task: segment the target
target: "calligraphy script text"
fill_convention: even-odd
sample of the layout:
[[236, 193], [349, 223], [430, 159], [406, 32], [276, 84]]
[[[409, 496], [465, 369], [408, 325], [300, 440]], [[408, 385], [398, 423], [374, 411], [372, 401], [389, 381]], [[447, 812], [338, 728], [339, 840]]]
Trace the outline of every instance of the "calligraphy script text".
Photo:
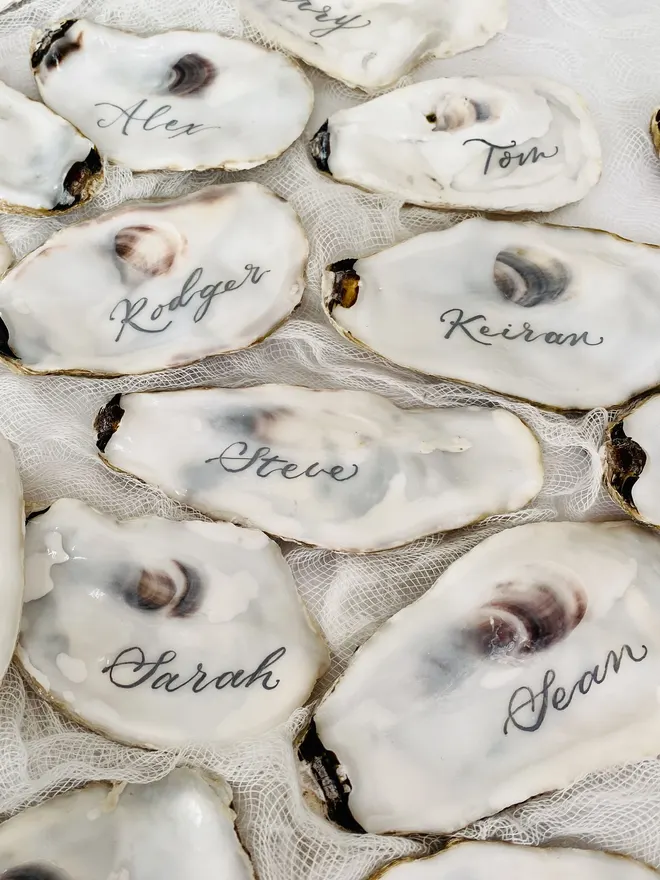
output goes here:
[[359, 24], [354, 23], [365, 18], [359, 14], [352, 16], [344, 15], [333, 17], [330, 14], [333, 8], [329, 5], [324, 5], [320, 8], [315, 8], [312, 4], [311, 0], [281, 0], [281, 2], [290, 3], [295, 3], [299, 10], [313, 14], [317, 22], [324, 23], [329, 23], [329, 27], [325, 28], [318, 28], [310, 31], [309, 35], [315, 39], [320, 39], [340, 30], [360, 29], [365, 28], [371, 25], [371, 20], [367, 20], [363, 23]]
[[[167, 117], [172, 110], [172, 106], [168, 104], [162, 105], [151, 112], [146, 109], [148, 99], [142, 99], [131, 107], [123, 108], [119, 105], [109, 102], [96, 103], [95, 107], [108, 107], [117, 111], [117, 115], [110, 119], [104, 118], [97, 120], [97, 127], [102, 128], [108, 128], [115, 125], [123, 120], [121, 131], [123, 135], [129, 136], [129, 125], [134, 129], [140, 127], [145, 131], [150, 132], [162, 129], [170, 133], [167, 139], [172, 139], [185, 135], [193, 135], [209, 129], [219, 129], [221, 126], [206, 126], [202, 124], [186, 123], [180, 123], [178, 119], [170, 118], [165, 121], [162, 117]], [[147, 115], [137, 115], [144, 109]], [[133, 126], [132, 123], [139, 123]]]
[[298, 464], [271, 454], [271, 448], [267, 446], [258, 447], [254, 452], [250, 453], [248, 444], [243, 441], [236, 441], [228, 446], [220, 455], [206, 460], [206, 464], [217, 462], [227, 473], [239, 473], [256, 466], [256, 475], [265, 478], [277, 473], [286, 479], [292, 480], [303, 476], [313, 478], [323, 474], [338, 482], [345, 482], [356, 476], [359, 470], [358, 465], [354, 464], [350, 466], [350, 471], [346, 476], [347, 470], [344, 466], [336, 465], [326, 469], [321, 467], [317, 460], [305, 468]]
[[141, 297], [133, 302], [127, 298], [121, 299], [113, 308], [109, 317], [110, 321], [120, 320], [121, 326], [114, 342], [120, 340], [127, 326], [141, 333], [162, 333], [172, 325], [173, 319], [168, 319], [164, 325], [153, 327], [145, 326], [146, 322], [157, 322], [180, 309], [188, 308], [194, 300], [197, 307], [193, 315], [193, 323], [199, 323], [206, 316], [214, 299], [222, 294], [240, 289], [247, 283], [258, 284], [270, 270], [264, 270], [252, 264], [245, 264], [246, 275], [240, 280], [236, 279], [198, 286], [202, 279], [203, 270], [200, 266], [194, 270], [183, 285], [181, 292], [166, 303], [151, 307], [147, 297]]
[[194, 672], [188, 677], [183, 679], [180, 673], [161, 670], [176, 660], [177, 652], [173, 650], [164, 651], [155, 661], [148, 661], [141, 647], [134, 646], [121, 651], [113, 661], [102, 669], [102, 674], [107, 674], [113, 685], [123, 689], [133, 689], [146, 684], [153, 690], [163, 689], [168, 692], [175, 692], [189, 686], [193, 693], [200, 693], [210, 687], [220, 690], [228, 686], [235, 688], [249, 688], [258, 681], [265, 690], [274, 690], [280, 683], [279, 677], [271, 684], [273, 665], [286, 654], [286, 647], [281, 647], [267, 655], [254, 671], [248, 673], [242, 669], [235, 671], [227, 671], [212, 677], [204, 670], [202, 663], [198, 663]]
[[547, 154], [541, 151], [537, 147], [533, 147], [526, 153], [523, 151], [514, 155], [511, 150], [517, 147], [517, 142], [513, 139], [510, 145], [498, 145], [481, 138], [471, 138], [463, 142], [464, 146], [470, 143], [477, 142], [486, 144], [489, 148], [483, 173], [486, 177], [491, 167], [491, 162], [496, 151], [502, 152], [504, 154], [496, 161], [500, 168], [505, 169], [509, 168], [512, 162], [518, 161], [519, 168], [525, 165], [530, 161], [535, 164], [541, 160], [554, 158], [559, 152], [559, 146], [556, 146], [553, 153]]
[[569, 690], [559, 686], [551, 690], [557, 677], [554, 669], [548, 669], [545, 673], [541, 689], [535, 693], [532, 688], [526, 686], [516, 689], [510, 698], [507, 717], [503, 729], [504, 734], [508, 736], [510, 724], [520, 731], [531, 732], [539, 730], [545, 720], [550, 706], [557, 711], [564, 711], [570, 706], [576, 694], [587, 695], [593, 685], [602, 685], [611, 673], [618, 674], [625, 654], [635, 663], [641, 663], [648, 655], [648, 648], [642, 644], [640, 656], [635, 656], [629, 645], [624, 644], [618, 653], [610, 649], [603, 667], [597, 665], [591, 670], [587, 670]]
[[572, 348], [580, 343], [592, 347], [602, 345], [605, 337], [600, 337], [598, 341], [590, 341], [588, 331], [565, 333], [560, 333], [553, 331], [546, 331], [536, 332], [531, 326], [529, 322], [523, 322], [521, 330], [512, 331], [512, 325], [508, 324], [503, 330], [493, 331], [486, 323], [476, 324], [487, 320], [485, 315], [480, 314], [464, 318], [464, 311], [459, 308], [445, 310], [440, 317], [441, 323], [449, 323], [449, 328], [443, 339], [450, 339], [457, 329], [461, 331], [471, 340], [481, 345], [488, 346], [494, 344], [478, 337], [494, 338], [499, 337], [509, 341], [519, 340], [530, 343], [540, 340], [548, 344], [555, 344], [561, 346], [567, 343]]

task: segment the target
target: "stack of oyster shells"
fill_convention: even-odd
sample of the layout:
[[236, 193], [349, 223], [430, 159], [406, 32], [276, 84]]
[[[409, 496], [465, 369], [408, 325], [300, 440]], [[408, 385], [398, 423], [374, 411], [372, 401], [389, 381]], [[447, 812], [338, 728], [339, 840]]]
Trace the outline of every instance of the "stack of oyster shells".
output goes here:
[[[214, 33], [182, 31], [138, 35], [77, 17], [45, 24], [34, 33], [30, 61], [41, 102], [0, 83], [0, 211], [44, 218], [74, 211], [74, 220], [17, 263], [0, 241], [0, 359], [16, 374], [104, 378], [155, 373], [257, 346], [286, 322], [303, 301], [309, 252], [308, 232], [290, 204], [249, 178], [201, 188], [182, 198], [132, 202], [94, 213], [109, 164], [142, 171], [246, 171], [272, 161], [303, 137], [311, 168], [336, 182], [431, 209], [475, 212], [470, 219], [372, 253], [337, 254], [324, 272], [322, 305], [330, 327], [394, 365], [568, 414], [600, 407], [614, 410], [602, 443], [602, 480], [627, 518], [600, 523], [546, 522], [509, 528], [484, 540], [451, 565], [423, 596], [387, 621], [360, 649], [329, 691], [314, 690], [331, 662], [324, 634], [302, 600], [282, 546], [292, 542], [346, 554], [375, 554], [526, 508], [544, 488], [544, 454], [532, 428], [504, 405], [405, 409], [372, 392], [270, 384], [130, 392], [109, 396], [88, 428], [103, 466], [143, 481], [204, 516], [193, 521], [149, 517], [119, 521], [69, 496], [26, 514], [12, 445], [0, 435], [0, 548], [0, 673], [14, 660], [35, 692], [72, 720], [112, 740], [144, 749], [233, 748], [280, 726], [307, 704], [307, 725], [292, 747], [308, 808], [350, 834], [438, 835], [434, 854], [384, 865], [378, 875], [397, 880], [485, 880], [492, 875], [650, 880], [651, 867], [602, 852], [466, 841], [461, 832], [471, 823], [599, 770], [660, 753], [660, 652], [654, 636], [660, 608], [660, 505], [657, 490], [660, 364], [655, 342], [660, 325], [660, 249], [598, 230], [567, 228], [529, 218], [582, 199], [598, 182], [602, 167], [598, 130], [583, 99], [566, 84], [536, 77], [451, 77], [398, 85], [420, 62], [478, 48], [506, 28], [506, 0], [352, 0], [243, 0], [242, 13], [276, 49]], [[0, 869], [3, 880], [71, 880], [202, 876], [249, 880], [259, 871], [239, 836], [228, 783], [193, 766], [146, 786], [96, 783], [22, 812], [0, 825]], [[314, 92], [301, 61], [369, 96], [310, 131]], [[636, 358], [623, 369], [615, 353], [635, 347]], [[660, 145], [655, 110], [650, 133]]]

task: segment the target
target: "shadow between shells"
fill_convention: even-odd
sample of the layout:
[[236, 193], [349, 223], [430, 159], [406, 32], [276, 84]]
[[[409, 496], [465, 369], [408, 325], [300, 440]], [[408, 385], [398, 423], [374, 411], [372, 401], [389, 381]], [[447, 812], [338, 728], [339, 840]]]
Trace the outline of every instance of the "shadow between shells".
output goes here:
[[[61, 495], [77, 498], [120, 518], [154, 514], [180, 519], [196, 515], [133, 478], [106, 470], [97, 458], [91, 426], [97, 411], [115, 393], [140, 390], [215, 385], [234, 387], [276, 381], [313, 387], [362, 389], [381, 393], [402, 407], [498, 403], [524, 419], [542, 443], [547, 473], [543, 491], [529, 508], [441, 538], [427, 538], [401, 549], [361, 558], [289, 545], [284, 548], [304, 601], [323, 630], [332, 652], [332, 666], [315, 691], [319, 695], [342, 671], [355, 649], [388, 617], [424, 593], [449, 564], [488, 535], [513, 525], [549, 519], [617, 518], [621, 515], [600, 487], [599, 446], [608, 415], [603, 411], [566, 417], [453, 384], [429, 380], [398, 369], [342, 340], [322, 315], [320, 285], [322, 266], [356, 253], [365, 255], [427, 230], [442, 228], [465, 217], [403, 208], [397, 200], [362, 193], [318, 177], [299, 142], [281, 158], [253, 171], [232, 175], [230, 180], [258, 180], [289, 200], [305, 226], [312, 248], [304, 303], [289, 322], [266, 341], [249, 350], [160, 374], [111, 380], [21, 377], [0, 368], [0, 429], [16, 447], [29, 511], [42, 509]], [[73, 725], [31, 693], [12, 666], [0, 691], [0, 812], [5, 814], [92, 779], [144, 782], [161, 777], [178, 763], [201, 765], [224, 776], [234, 790], [239, 830], [261, 880], [359, 880], [394, 858], [431, 851], [438, 841], [346, 834], [316, 816], [302, 803], [291, 742], [304, 726], [308, 714], [302, 709], [283, 728], [224, 753], [205, 748], [175, 752], [148, 752], [118, 745]], [[464, 836], [503, 838], [524, 843], [567, 842], [624, 852], [660, 867], [660, 833], [652, 833], [649, 818], [660, 806], [660, 763], [648, 762], [594, 775], [559, 793], [540, 798], [469, 828]], [[195, 4], [177, 0], [64, 3], [59, 0], [24, 0], [0, 15], [0, 78], [36, 98], [27, 62], [29, 35], [36, 25], [73, 13], [93, 17], [96, 21], [143, 32], [175, 27], [215, 30], [231, 35], [245, 33], [230, 0], [209, 0]], [[503, 73], [555, 74], [559, 41], [571, 30], [566, 21], [581, 3], [511, 2], [511, 34], [476, 54], [422, 66], [414, 79], [446, 74]], [[0, 228], [19, 259], [64, 225], [96, 215], [131, 198], [178, 196], [230, 177], [220, 173], [149, 173], [138, 175], [110, 165], [105, 190], [92, 204], [61, 219], [0, 218]], [[603, 228], [660, 244], [660, 210], [644, 232], [633, 208], [634, 193], [625, 196], [617, 223], [613, 221], [616, 172], [607, 172], [594, 196], [549, 218], [554, 222]], [[620, 148], [621, 142], [607, 136], [619, 119], [605, 99], [605, 85], [592, 92], [586, 62], [575, 61], [567, 81], [590, 100], [606, 149]], [[318, 94], [309, 132], [333, 110], [360, 100], [316, 71], [308, 71]], [[636, 150], [636, 123], [629, 117], [629, 128], [616, 136], [630, 138], [632, 160], [647, 180], [649, 157]], [[615, 44], [614, 57], [631, 64], [637, 45]], [[650, 14], [647, 26], [639, 25], [641, 43], [660, 36], [660, 23], [653, 29]], [[541, 7], [549, 38], [545, 54], [538, 50]], [[654, 207], [660, 206], [660, 174], [655, 175]], [[607, 56], [609, 45], [605, 28], [597, 51]], [[618, 94], [623, 100], [628, 82], [621, 83]]]

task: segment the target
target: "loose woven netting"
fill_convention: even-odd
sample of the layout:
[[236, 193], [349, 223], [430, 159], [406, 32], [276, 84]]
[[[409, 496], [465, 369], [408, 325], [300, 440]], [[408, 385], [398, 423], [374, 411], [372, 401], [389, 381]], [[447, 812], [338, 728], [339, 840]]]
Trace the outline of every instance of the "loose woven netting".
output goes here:
[[[101, 381], [66, 378], [22, 378], [0, 371], [0, 430], [15, 444], [30, 508], [39, 509], [61, 496], [74, 496], [121, 518], [155, 513], [181, 519], [196, 515], [135, 480], [107, 471], [97, 459], [91, 425], [97, 409], [118, 391], [214, 384], [237, 386], [273, 381], [372, 390], [403, 406], [439, 406], [496, 401], [524, 418], [543, 441], [547, 477], [543, 492], [528, 510], [449, 537], [427, 539], [400, 550], [358, 559], [307, 548], [286, 548], [302, 595], [322, 627], [333, 652], [333, 666], [318, 692], [335, 678], [357, 646], [387, 617], [422, 594], [452, 560], [498, 529], [539, 519], [618, 516], [600, 489], [598, 449], [606, 415], [602, 410], [571, 419], [446, 383], [426, 380], [390, 366], [344, 341], [327, 325], [320, 307], [320, 269], [329, 261], [372, 251], [423, 231], [446, 226], [460, 217], [404, 208], [397, 200], [368, 195], [321, 178], [311, 166], [301, 142], [274, 163], [232, 179], [257, 179], [290, 200], [302, 219], [312, 243], [308, 286], [302, 310], [269, 340], [247, 352], [148, 377]], [[199, 750], [157, 753], [122, 747], [69, 723], [26, 690], [18, 673], [11, 668], [0, 690], [0, 812], [7, 813], [89, 779], [109, 779], [145, 782], [163, 775], [179, 762], [194, 762], [222, 772], [234, 789], [241, 831], [263, 880], [358, 880], [392, 857], [424, 851], [425, 843], [393, 838], [344, 834], [309, 812], [301, 801], [291, 740], [304, 724], [307, 712], [301, 709], [285, 728], [227, 753]], [[587, 100], [602, 135], [606, 168], [601, 183], [583, 202], [552, 215], [555, 222], [605, 228], [631, 238], [660, 243], [660, 164], [653, 155], [647, 131], [651, 110], [660, 99], [660, 7], [655, 0], [511, 0], [511, 22], [507, 35], [468, 55], [424, 66], [413, 79], [445, 74], [533, 74], [554, 77], [578, 89]], [[467, 833], [531, 843], [554, 841], [597, 846], [632, 854], [660, 867], [660, 762], [652, 760], [585, 778], [566, 791], [541, 798], [473, 827]], [[249, 35], [229, 0], [85, 0], [23, 0], [0, 14], [0, 79], [37, 98], [29, 66], [28, 44], [32, 28], [50, 20], [82, 15], [144, 33], [176, 27]], [[175, 196], [227, 178], [223, 174], [132, 173], [110, 166], [105, 191], [88, 208], [58, 220], [0, 217], [0, 228], [20, 258], [63, 225], [96, 214], [130, 198]], [[361, 100], [355, 94], [311, 70], [318, 97], [310, 132], [334, 109]], [[621, 369], [634, 352], [620, 351]]]

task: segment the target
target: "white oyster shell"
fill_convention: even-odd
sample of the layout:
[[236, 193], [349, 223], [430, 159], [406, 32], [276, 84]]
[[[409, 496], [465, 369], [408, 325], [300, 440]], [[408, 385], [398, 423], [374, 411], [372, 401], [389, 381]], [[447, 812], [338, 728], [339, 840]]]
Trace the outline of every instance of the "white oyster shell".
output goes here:
[[88, 200], [101, 188], [104, 178], [102, 162], [93, 143], [78, 132], [73, 126], [40, 103], [0, 82], [0, 210], [7, 213], [21, 213], [35, 215], [64, 211]]
[[658, 880], [658, 873], [639, 861], [608, 853], [561, 847], [552, 848], [524, 846], [492, 841], [461, 841], [429, 857], [402, 860], [380, 871], [372, 880], [455, 880], [468, 877], [472, 880], [490, 880], [494, 877], [502, 877], [508, 880], [577, 880]]
[[19, 264], [0, 283], [0, 314], [8, 332], [8, 342], [16, 367], [28, 372], [79, 372], [106, 375], [152, 371], [247, 347], [268, 335], [286, 319], [302, 298], [308, 243], [294, 209], [262, 185], [248, 182], [210, 187], [173, 201], [128, 203], [95, 219], [61, 230]]
[[328, 665], [324, 641], [311, 624], [296, 591], [294, 580], [279, 548], [262, 533], [223, 523], [175, 522], [153, 517], [118, 523], [75, 500], [63, 499], [28, 523], [26, 541], [26, 589], [18, 651], [19, 660], [40, 689], [76, 719], [121, 741], [164, 748], [195, 742], [233, 743], [263, 732], [286, 720], [308, 697], [318, 676]]
[[229, 170], [250, 169], [280, 155], [298, 138], [307, 122], [313, 105], [313, 89], [302, 72], [289, 58], [247, 42], [210, 33], [179, 30], [143, 37], [81, 19], [52, 26], [35, 37], [31, 62], [43, 101], [97, 142], [101, 154], [134, 170], [223, 168]]
[[366, 0], [334, 0], [329, 4], [313, 0], [242, 0], [241, 6], [246, 16], [256, 24], [262, 33], [305, 61], [349, 85], [369, 90], [378, 90], [394, 84], [415, 65], [427, 57], [448, 57], [484, 44], [507, 26], [507, 0]]
[[149, 784], [131, 784], [123, 787], [97, 782], [74, 792], [59, 796], [19, 814], [0, 825], [0, 869], [7, 880], [171, 880], [196, 877], [200, 880], [221, 877], [225, 880], [255, 880], [252, 867], [235, 831], [235, 815], [230, 807], [232, 794], [228, 785], [218, 780], [209, 781], [191, 769], [176, 769], [163, 779]]
[[343, 261], [328, 268], [324, 280], [324, 306], [337, 330], [394, 362], [425, 373], [474, 384], [559, 409], [586, 409], [619, 404], [660, 382], [660, 354], [656, 343], [660, 330], [660, 249], [596, 231], [472, 218], [444, 231], [427, 233], [364, 259]]
[[452, 565], [422, 598], [393, 617], [360, 648], [342, 678], [321, 703], [314, 716], [318, 739], [335, 757], [350, 786], [338, 789], [355, 821], [369, 832], [453, 832], [473, 821], [543, 792], [565, 786], [586, 773], [657, 754], [660, 741], [660, 650], [657, 635], [660, 624], [660, 541], [655, 534], [628, 521], [602, 524], [548, 523], [519, 526], [489, 538]]
[[13, 655], [19, 628], [24, 588], [24, 561], [23, 557], [24, 535], [24, 510], [22, 486], [11, 445], [0, 433], [0, 630], [0, 679], [4, 676]]
[[340, 182], [352, 184], [373, 192], [390, 194], [414, 204], [436, 208], [475, 209], [505, 212], [549, 211], [582, 198], [599, 180], [602, 162], [598, 136], [583, 99], [567, 87], [543, 78], [496, 77], [487, 79], [469, 77], [440, 79], [418, 83], [333, 114], [312, 141], [311, 150], [318, 167]]
[[635, 518], [660, 528], [660, 489], [658, 477], [658, 463], [660, 459], [660, 395], [654, 395], [617, 417], [609, 424], [604, 447], [602, 451], [604, 467], [605, 483], [613, 499]]
[[169, 392], [128, 394], [115, 401], [98, 417], [100, 447], [108, 464], [156, 485], [175, 498], [215, 516], [249, 523], [284, 538], [339, 550], [366, 552], [401, 545], [432, 532], [457, 528], [492, 514], [519, 509], [541, 490], [543, 474], [539, 445], [530, 430], [516, 416], [501, 409], [465, 408], [402, 411], [381, 396], [355, 391], [316, 391], [300, 387], [272, 385], [246, 389], [197, 389]]

